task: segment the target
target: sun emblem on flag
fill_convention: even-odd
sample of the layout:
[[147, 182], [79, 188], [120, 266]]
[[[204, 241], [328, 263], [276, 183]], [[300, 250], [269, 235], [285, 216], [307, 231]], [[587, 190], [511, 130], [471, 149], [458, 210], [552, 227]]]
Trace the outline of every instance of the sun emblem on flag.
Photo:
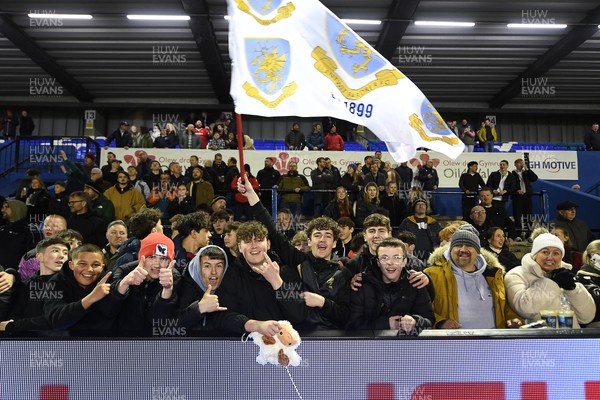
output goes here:
[[[293, 2], [289, 2], [283, 6], [281, 6], [282, 0], [235, 0], [239, 10], [244, 12], [253, 17], [260, 25], [269, 25], [290, 17], [295, 9]], [[261, 18], [273, 15], [273, 18], [267, 19]]]
[[[312, 56], [316, 61], [315, 68], [333, 82], [345, 98], [352, 100], [358, 100], [369, 93], [382, 87], [395, 85], [404, 77], [397, 69], [393, 67], [371, 47], [333, 15], [330, 12], [327, 16], [327, 32], [329, 40], [329, 51], [319, 46], [313, 49]], [[356, 87], [359, 81], [361, 86]], [[366, 82], [365, 78], [371, 80]]]
[[294, 81], [286, 85], [289, 76], [291, 63], [290, 54], [290, 45], [287, 40], [275, 38], [264, 38], [260, 39], [245, 39], [246, 59], [248, 68], [252, 75], [254, 85], [246, 81], [243, 86], [249, 96], [254, 98], [260, 101], [267, 106], [273, 108], [286, 98], [292, 95], [298, 87]]

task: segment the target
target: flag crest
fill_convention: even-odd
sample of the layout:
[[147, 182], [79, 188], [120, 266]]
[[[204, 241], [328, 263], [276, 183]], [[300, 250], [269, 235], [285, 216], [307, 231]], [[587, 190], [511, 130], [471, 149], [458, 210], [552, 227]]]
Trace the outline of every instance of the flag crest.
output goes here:
[[442, 118], [422, 92], [404, 75], [365, 41], [317, 0], [305, 0], [294, 2], [287, 0], [227, 0], [230, 18], [229, 37], [229, 51], [232, 62], [231, 93], [237, 113], [273, 117], [287, 116], [336, 118], [365, 126], [386, 144], [391, 155], [396, 161], [405, 161], [413, 157], [417, 148], [424, 147], [441, 152], [454, 159], [462, 153], [464, 146], [455, 134], [447, 127]]

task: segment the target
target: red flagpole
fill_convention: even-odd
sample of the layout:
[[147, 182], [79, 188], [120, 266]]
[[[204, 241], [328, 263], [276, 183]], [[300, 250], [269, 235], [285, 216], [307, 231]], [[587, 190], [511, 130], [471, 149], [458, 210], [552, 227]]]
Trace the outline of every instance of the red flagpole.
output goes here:
[[243, 149], [244, 145], [243, 144], [242, 119], [242, 115], [236, 113], [236, 129], [238, 144], [239, 161], [240, 179], [245, 180], [244, 158]]

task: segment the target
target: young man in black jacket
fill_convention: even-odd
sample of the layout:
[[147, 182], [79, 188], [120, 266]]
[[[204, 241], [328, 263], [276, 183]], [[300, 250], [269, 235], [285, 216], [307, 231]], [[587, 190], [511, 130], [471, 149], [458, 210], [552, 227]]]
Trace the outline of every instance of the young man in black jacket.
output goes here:
[[409, 281], [410, 274], [405, 268], [407, 258], [404, 243], [394, 238], [387, 238], [380, 243], [376, 252], [378, 268], [372, 270], [372, 274], [367, 274], [359, 291], [353, 292], [351, 296], [350, 315], [346, 325], [347, 329], [368, 330], [398, 330], [408, 334], [419, 333], [426, 328], [430, 328], [435, 320], [430, 297], [426, 288], [415, 288]]
[[4, 329], [9, 332], [38, 331], [50, 329], [50, 325], [44, 314], [44, 303], [63, 295], [55, 290], [55, 282], [49, 282], [53, 275], [59, 271], [68, 259], [70, 247], [65, 239], [55, 236], [43, 240], [38, 243], [35, 256], [39, 263], [40, 269], [27, 281], [16, 286], [16, 293], [9, 316], [10, 320], [0, 323], [0, 331]]
[[287, 266], [296, 266], [295, 274], [302, 279], [302, 297], [308, 309], [308, 318], [305, 324], [296, 328], [303, 330], [328, 329], [341, 329], [347, 316], [344, 288], [352, 275], [332, 252], [339, 235], [339, 228], [336, 222], [328, 217], [320, 217], [312, 220], [308, 225], [306, 230], [309, 238], [310, 253], [304, 253], [293, 246], [286, 237], [277, 231], [276, 227], [267, 211], [259, 200], [258, 196], [247, 180], [245, 186], [239, 185], [237, 189], [247, 197], [252, 208], [256, 219], [261, 222], [267, 227], [272, 248]]
[[265, 336], [273, 336], [278, 333], [280, 329], [279, 320], [287, 320], [294, 324], [300, 323], [305, 319], [306, 311], [304, 306], [300, 299], [300, 289], [301, 283], [297, 274], [286, 265], [279, 265], [279, 261], [273, 261], [274, 254], [267, 255], [269, 245], [267, 228], [259, 222], [252, 221], [241, 224], [237, 232], [237, 238], [240, 255], [229, 268], [216, 292], [218, 296], [218, 304], [228, 310], [214, 314], [216, 327], [220, 330], [237, 334], [258, 332]]

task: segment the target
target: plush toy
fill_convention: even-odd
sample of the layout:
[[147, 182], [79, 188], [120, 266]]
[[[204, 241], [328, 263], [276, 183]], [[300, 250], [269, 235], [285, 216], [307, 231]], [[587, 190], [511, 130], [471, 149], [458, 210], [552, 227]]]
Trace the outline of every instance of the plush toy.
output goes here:
[[278, 321], [281, 327], [279, 333], [273, 337], [265, 336], [257, 332], [250, 333], [249, 337], [253, 339], [254, 343], [259, 346], [259, 354], [256, 358], [257, 362], [262, 365], [269, 363], [274, 365], [293, 366], [300, 366], [301, 358], [296, 351], [301, 342], [299, 334], [288, 321]]

